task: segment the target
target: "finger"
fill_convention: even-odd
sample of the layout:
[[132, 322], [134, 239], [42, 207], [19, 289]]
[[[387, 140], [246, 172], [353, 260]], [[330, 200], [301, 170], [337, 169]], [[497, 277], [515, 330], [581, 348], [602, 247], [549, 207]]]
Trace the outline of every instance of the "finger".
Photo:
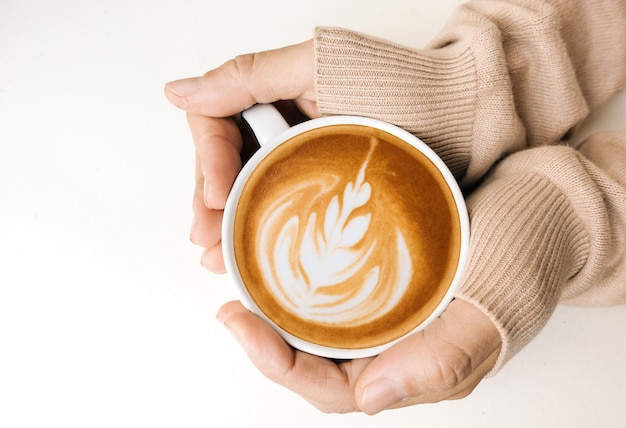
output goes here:
[[470, 395], [484, 377], [491, 369], [495, 364], [498, 357], [498, 352], [494, 352], [476, 369], [470, 375], [470, 376], [453, 388], [448, 390], [435, 390], [427, 394], [423, 394], [415, 397], [409, 397], [393, 404], [388, 408], [398, 408], [427, 403], [434, 403], [446, 400], [456, 400], [464, 398]]
[[165, 87], [165, 95], [172, 104], [188, 112], [215, 117], [229, 117], [257, 103], [269, 103], [281, 100], [294, 99], [302, 97], [313, 99], [314, 63], [313, 41], [308, 41], [303, 43], [269, 51], [239, 56], [202, 76], [170, 82]]
[[397, 407], [419, 403], [434, 402], [459, 397], [469, 393], [492, 368], [499, 354], [500, 344], [500, 336], [492, 322], [475, 307], [461, 300], [454, 300], [442, 315], [423, 331], [415, 334], [400, 342], [378, 356], [367, 368], [358, 381], [355, 390], [356, 399], [363, 411], [369, 414], [377, 413], [389, 407]]
[[221, 242], [218, 242], [217, 244], [209, 248], [206, 248], [202, 255], [201, 260], [201, 265], [208, 270], [212, 272], [217, 274], [221, 274], [226, 273], [226, 269], [223, 256]]
[[202, 188], [195, 192], [193, 205], [194, 219], [190, 234], [190, 240], [196, 245], [207, 248], [212, 247], [221, 241], [221, 230], [223, 215], [223, 210], [208, 209], [205, 205], [203, 196], [196, 194], [204, 192]]
[[207, 208], [220, 210], [224, 209], [228, 194], [242, 165], [240, 155], [242, 144], [242, 137], [234, 121], [230, 119], [216, 119], [192, 114], [188, 114], [188, 121], [196, 148], [196, 190], [202, 188], [202, 193], [196, 192], [196, 198], [202, 197], [202, 201]]
[[216, 273], [225, 273], [226, 270], [222, 253], [221, 244], [221, 229], [223, 217], [223, 210], [210, 209], [206, 207], [204, 193], [204, 178], [201, 172], [199, 156], [196, 156], [196, 185], [193, 198], [193, 208], [194, 218], [190, 233], [190, 240], [195, 244], [206, 248], [201, 258], [201, 265], [210, 271]]
[[197, 219], [194, 223], [190, 237], [193, 243], [205, 248], [201, 257], [201, 265], [210, 271], [217, 274], [225, 273], [226, 269], [223, 255], [220, 235], [222, 212], [213, 210], [205, 210], [209, 213], [213, 214], [218, 219], [214, 221]]
[[223, 216], [223, 210], [219, 209], [211, 209], [207, 207], [205, 195], [205, 181], [201, 166], [201, 158], [197, 154], [196, 159], [196, 183], [194, 191], [192, 207], [194, 215], [193, 223], [190, 234], [190, 240], [195, 244], [207, 248], [216, 245], [221, 239], [221, 227]]
[[298, 109], [308, 117], [311, 118], [315, 118], [320, 117], [319, 108], [318, 110], [317, 102], [313, 99], [300, 98], [295, 100], [295, 103]]
[[288, 345], [275, 330], [260, 318], [248, 311], [238, 302], [229, 302], [220, 309], [217, 317], [224, 323], [246, 352], [252, 362], [269, 379], [293, 391], [324, 412], [341, 413], [357, 410], [353, 392], [354, 381], [370, 360], [358, 360], [352, 364], [335, 364], [330, 360], [295, 350]]

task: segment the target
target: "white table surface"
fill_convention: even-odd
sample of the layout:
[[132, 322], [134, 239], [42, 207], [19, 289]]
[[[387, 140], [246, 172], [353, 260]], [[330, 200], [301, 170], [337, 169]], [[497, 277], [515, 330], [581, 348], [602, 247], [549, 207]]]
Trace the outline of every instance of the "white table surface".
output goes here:
[[[202, 73], [237, 54], [281, 46], [308, 39], [315, 24], [343, 26], [420, 48], [438, 31], [458, 1], [391, 0], [244, 1], [184, 0], [68, 0], [64, 1], [2, 0], [0, 4], [0, 426], [5, 427], [326, 427], [626, 427], [626, 308], [590, 309], [559, 308], [541, 335], [494, 377], [486, 380], [466, 399], [387, 412], [378, 416], [321, 414], [298, 397], [261, 377], [214, 316], [221, 303], [237, 297], [226, 277], [211, 275], [199, 266], [200, 250], [188, 242], [193, 180], [193, 147], [183, 114], [166, 103], [161, 90], [166, 81]], [[626, 95], [622, 93], [583, 129], [626, 129]]]

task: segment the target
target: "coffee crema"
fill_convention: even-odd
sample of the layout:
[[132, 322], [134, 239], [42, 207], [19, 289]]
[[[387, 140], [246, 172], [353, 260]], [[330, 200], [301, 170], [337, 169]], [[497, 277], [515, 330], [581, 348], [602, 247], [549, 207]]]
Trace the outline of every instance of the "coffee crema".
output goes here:
[[454, 277], [460, 256], [461, 231], [454, 197], [436, 166], [418, 150], [401, 139], [381, 130], [363, 125], [332, 125], [307, 131], [288, 140], [272, 150], [252, 171], [242, 191], [235, 214], [233, 248], [240, 275], [251, 298], [261, 312], [283, 330], [300, 339], [323, 346], [348, 349], [371, 348], [390, 342], [413, 330], [431, 314], [443, 299]]

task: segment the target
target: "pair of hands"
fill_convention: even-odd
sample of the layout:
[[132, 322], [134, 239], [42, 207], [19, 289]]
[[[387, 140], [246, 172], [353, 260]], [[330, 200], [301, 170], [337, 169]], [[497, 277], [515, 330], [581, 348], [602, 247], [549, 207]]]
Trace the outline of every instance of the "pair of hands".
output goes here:
[[[219, 311], [217, 316], [237, 340], [255, 365], [264, 375], [298, 394], [322, 411], [342, 413], [357, 411], [374, 414], [384, 409], [465, 397], [470, 393], [495, 364], [500, 350], [501, 338], [493, 323], [475, 307], [461, 300], [454, 300], [440, 317], [423, 331], [412, 335], [376, 357], [338, 362], [314, 356], [293, 349], [268, 325], [237, 302], [226, 303]], [[239, 56], [203, 76], [167, 83], [164, 94], [171, 103], [185, 111], [196, 149], [196, 185], [193, 200], [194, 219], [190, 240], [205, 249], [201, 264], [212, 272], [221, 273], [225, 271], [221, 245], [221, 224], [224, 206], [231, 187], [241, 167], [242, 137], [232, 117], [254, 104], [290, 100], [308, 117], [319, 117], [314, 86], [314, 53], [312, 41], [262, 53]]]

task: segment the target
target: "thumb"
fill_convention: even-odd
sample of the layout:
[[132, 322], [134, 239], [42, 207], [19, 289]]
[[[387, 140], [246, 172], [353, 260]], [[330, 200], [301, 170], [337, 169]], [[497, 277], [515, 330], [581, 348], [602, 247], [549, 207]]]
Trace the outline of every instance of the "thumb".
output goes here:
[[306, 42], [274, 50], [238, 56], [200, 77], [188, 78], [167, 83], [164, 90], [166, 98], [174, 105], [190, 113], [214, 117], [229, 117], [257, 103], [269, 103], [281, 100], [288, 100], [300, 98], [308, 98], [312, 100], [314, 96], [314, 62], [313, 41]]
[[499, 354], [500, 344], [500, 336], [492, 321], [471, 304], [458, 299], [453, 301], [442, 315], [424, 330], [413, 335], [400, 342], [378, 356], [362, 373], [355, 386], [355, 398], [361, 409], [368, 414], [375, 414], [387, 408], [434, 402], [465, 397], [472, 391], [493, 366]]

